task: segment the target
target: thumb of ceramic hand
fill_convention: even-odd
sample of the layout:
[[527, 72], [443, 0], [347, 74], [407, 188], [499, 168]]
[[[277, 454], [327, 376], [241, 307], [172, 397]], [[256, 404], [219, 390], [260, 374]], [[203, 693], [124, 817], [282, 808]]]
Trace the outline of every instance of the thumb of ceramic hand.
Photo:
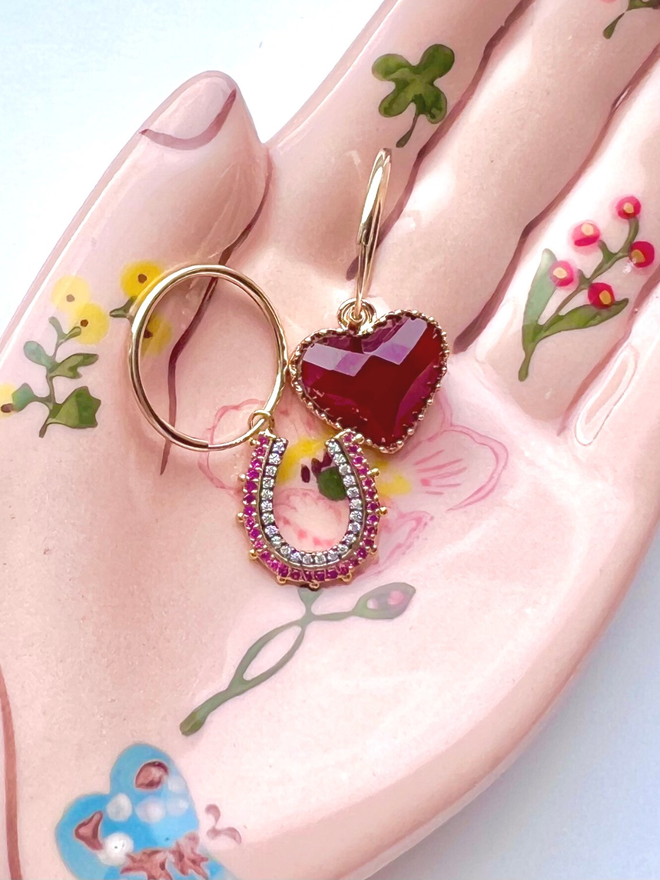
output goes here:
[[[14, 416], [0, 436], [0, 444], [9, 448], [21, 437], [45, 436], [51, 427], [91, 428], [104, 419], [120, 373], [125, 374], [123, 356], [127, 334], [125, 317], [159, 276], [181, 262], [216, 260], [231, 251], [260, 209], [266, 188], [268, 160], [236, 84], [220, 73], [205, 73], [184, 84], [148, 120], [120, 154], [91, 195], [78, 220], [67, 231], [33, 285], [4, 336], [0, 356], [0, 414]], [[181, 330], [157, 314], [148, 329], [145, 354], [162, 351]], [[186, 323], [194, 309], [194, 302], [176, 310], [179, 321]], [[122, 396], [128, 390], [120, 381]]]

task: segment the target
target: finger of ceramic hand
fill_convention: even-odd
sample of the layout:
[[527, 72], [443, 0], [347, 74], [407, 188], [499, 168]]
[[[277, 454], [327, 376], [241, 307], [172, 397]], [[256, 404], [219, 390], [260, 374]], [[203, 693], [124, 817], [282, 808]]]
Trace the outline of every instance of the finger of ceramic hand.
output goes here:
[[411, 304], [438, 317], [452, 340], [464, 332], [489, 303], [516, 250], [521, 234], [551, 203], [585, 162], [605, 127], [617, 98], [644, 64], [660, 36], [660, 14], [649, 20], [631, 15], [611, 40], [603, 38], [602, 4], [591, 0], [538, 0], [508, 31], [491, 59], [480, 86], [447, 136], [426, 160], [404, 213], [380, 248], [374, 275], [374, 289], [391, 304]]
[[658, 392], [658, 376], [660, 372], [660, 287], [655, 287], [642, 306], [627, 336], [576, 402], [567, 417], [562, 434], [574, 447], [576, 454], [622, 493], [626, 493], [634, 507], [634, 517], [653, 529], [660, 515], [660, 457], [658, 453], [658, 439], [660, 435], [660, 396]]
[[[11, 433], [48, 431], [48, 420], [74, 427], [93, 427], [99, 402], [122, 396], [114, 402], [124, 412], [127, 388], [114, 380], [118, 372], [125, 376], [125, 353], [129, 313], [159, 275], [178, 264], [215, 258], [242, 235], [260, 209], [269, 177], [267, 152], [259, 142], [251, 119], [235, 83], [220, 73], [207, 73], [187, 82], [149, 119], [111, 166], [43, 269], [5, 335], [0, 360], [0, 383], [4, 390], [4, 414], [20, 411], [20, 418], [13, 419]], [[148, 327], [145, 354], [165, 354], [182, 326], [189, 321], [196, 302], [193, 294], [176, 298], [165, 317], [156, 315]], [[90, 388], [62, 408], [59, 396], [69, 379], [87, 379]], [[84, 355], [60, 368], [54, 362], [82, 348]], [[23, 388], [17, 397], [7, 391]]]
[[486, 4], [477, 0], [452, 0], [442, 3], [429, 3], [424, 0], [402, 0], [384, 5], [310, 101], [270, 143], [275, 171], [269, 215], [271, 219], [270, 242], [285, 258], [334, 276], [335, 284], [346, 284], [345, 273], [355, 254], [355, 238], [369, 173], [378, 150], [389, 145], [395, 153], [388, 203], [393, 203], [406, 185], [417, 156], [427, 142], [442, 135], [444, 114], [451, 115], [478, 72], [488, 44], [515, 8], [528, 5], [529, 0], [493, 0]]
[[561, 418], [576, 396], [593, 380], [616, 344], [628, 333], [638, 307], [653, 285], [657, 266], [654, 248], [660, 245], [660, 179], [658, 175], [657, 143], [660, 132], [656, 98], [660, 87], [660, 61], [640, 86], [624, 100], [612, 121], [609, 134], [591, 164], [559, 206], [528, 241], [524, 256], [496, 316], [472, 349], [477, 360], [488, 371], [492, 370], [524, 409], [541, 419]]

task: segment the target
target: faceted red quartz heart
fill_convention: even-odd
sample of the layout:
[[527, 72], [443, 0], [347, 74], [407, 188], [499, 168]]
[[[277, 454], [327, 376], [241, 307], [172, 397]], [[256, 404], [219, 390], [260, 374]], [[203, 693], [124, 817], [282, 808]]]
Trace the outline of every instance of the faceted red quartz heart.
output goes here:
[[414, 427], [438, 386], [446, 367], [447, 353], [443, 334], [439, 327], [422, 316], [404, 312], [390, 314], [379, 320], [368, 333], [360, 334], [344, 331], [331, 332], [313, 336], [302, 345], [297, 360], [297, 376], [300, 394], [332, 423], [357, 430], [376, 446], [395, 451], [398, 442], [407, 439], [408, 429]]

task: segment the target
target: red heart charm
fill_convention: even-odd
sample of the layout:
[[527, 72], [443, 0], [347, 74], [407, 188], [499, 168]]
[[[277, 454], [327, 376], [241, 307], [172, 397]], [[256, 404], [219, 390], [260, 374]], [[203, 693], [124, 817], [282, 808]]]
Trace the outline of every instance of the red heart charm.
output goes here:
[[384, 452], [396, 452], [412, 433], [438, 388], [446, 370], [448, 351], [445, 334], [435, 321], [415, 311], [395, 311], [373, 322], [367, 330], [355, 331], [350, 329], [322, 330], [304, 339], [294, 353], [290, 366], [293, 387], [318, 416], [338, 428], [351, 428], [362, 434], [368, 443]]

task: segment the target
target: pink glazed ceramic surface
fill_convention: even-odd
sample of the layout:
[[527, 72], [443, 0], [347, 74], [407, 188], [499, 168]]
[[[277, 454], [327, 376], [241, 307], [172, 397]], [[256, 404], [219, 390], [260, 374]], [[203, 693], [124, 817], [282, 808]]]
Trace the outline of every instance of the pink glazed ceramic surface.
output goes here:
[[[657, 521], [660, 480], [659, 428], [660, 299], [655, 248], [659, 246], [660, 4], [654, 0], [448, 0], [442, 4], [400, 0], [386, 3], [309, 103], [270, 143], [261, 145], [237, 86], [221, 73], [206, 73], [185, 84], [147, 121], [108, 171], [44, 267], [3, 339], [0, 363], [1, 706], [2, 734], [0, 876], [11, 878], [220, 878], [226, 869], [242, 879], [365, 877], [456, 811], [502, 769], [529, 736], [608, 621], [632, 578]], [[283, 319], [290, 347], [320, 327], [335, 326], [336, 307], [352, 293], [356, 227], [373, 156], [383, 145], [393, 149], [393, 172], [371, 296], [378, 309], [418, 308], [443, 324], [453, 351], [441, 393], [412, 441], [397, 456], [370, 456], [381, 470], [377, 490], [391, 511], [382, 524], [379, 560], [351, 584], [316, 593], [280, 586], [248, 559], [245, 538], [235, 520], [249, 447], [205, 457], [166, 447], [144, 422], [132, 398], [125, 362], [131, 309], [162, 273], [188, 262], [223, 261], [251, 276], [270, 296]], [[185, 430], [223, 438], [237, 430], [271, 386], [274, 361], [268, 329], [248, 300], [220, 285], [213, 292], [194, 285], [174, 296], [150, 324], [145, 360], [153, 400]], [[297, 543], [320, 548], [340, 535], [347, 507], [322, 443], [330, 435], [290, 392], [278, 410], [278, 431], [289, 440], [275, 496], [281, 526]]]

